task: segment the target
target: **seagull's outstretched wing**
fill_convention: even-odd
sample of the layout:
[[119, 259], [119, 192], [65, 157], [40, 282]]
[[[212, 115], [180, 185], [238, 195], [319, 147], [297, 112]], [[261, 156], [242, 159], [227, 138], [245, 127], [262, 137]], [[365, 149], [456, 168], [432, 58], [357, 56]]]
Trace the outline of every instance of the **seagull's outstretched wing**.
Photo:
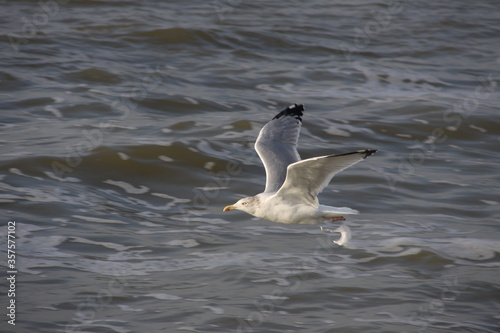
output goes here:
[[300, 157], [297, 151], [297, 144], [301, 126], [304, 108], [302, 104], [294, 104], [279, 113], [269, 122], [262, 128], [256, 141], [255, 148], [264, 165], [266, 172], [266, 183], [265, 192], [275, 192], [281, 187], [285, 180], [288, 166], [300, 160]]
[[283, 185], [275, 195], [280, 196], [289, 201], [297, 203], [303, 203], [316, 206], [318, 205], [317, 195], [329, 184], [334, 175], [351, 166], [361, 161], [374, 153], [378, 150], [362, 150], [345, 154], [322, 156], [304, 160], [288, 165], [286, 179]]

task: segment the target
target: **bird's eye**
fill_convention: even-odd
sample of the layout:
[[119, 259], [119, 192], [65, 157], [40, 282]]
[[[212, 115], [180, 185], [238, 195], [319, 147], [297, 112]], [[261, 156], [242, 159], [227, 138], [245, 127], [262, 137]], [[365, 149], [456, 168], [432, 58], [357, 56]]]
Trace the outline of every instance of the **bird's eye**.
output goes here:
[[247, 205], [247, 202], [243, 202], [242, 205], [245, 205], [243, 206]]

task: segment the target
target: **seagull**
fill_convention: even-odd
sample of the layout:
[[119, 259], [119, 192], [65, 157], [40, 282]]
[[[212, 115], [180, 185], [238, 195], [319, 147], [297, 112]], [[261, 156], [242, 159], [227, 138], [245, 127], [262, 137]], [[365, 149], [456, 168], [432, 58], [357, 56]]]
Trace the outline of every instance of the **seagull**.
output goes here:
[[264, 165], [266, 174], [266, 183], [264, 192], [250, 197], [242, 198], [234, 204], [226, 206], [223, 210], [224, 212], [236, 209], [270, 221], [291, 224], [318, 224], [326, 222], [345, 221], [344, 215], [351, 214], [359, 214], [356, 210], [345, 207], [333, 207], [319, 204], [317, 196], [329, 183], [334, 175], [374, 154], [378, 150], [368, 149], [341, 154], [322, 156], [301, 160], [297, 150], [297, 146], [304, 109], [303, 104], [293, 104], [280, 112], [262, 128], [256, 141], [255, 148]]

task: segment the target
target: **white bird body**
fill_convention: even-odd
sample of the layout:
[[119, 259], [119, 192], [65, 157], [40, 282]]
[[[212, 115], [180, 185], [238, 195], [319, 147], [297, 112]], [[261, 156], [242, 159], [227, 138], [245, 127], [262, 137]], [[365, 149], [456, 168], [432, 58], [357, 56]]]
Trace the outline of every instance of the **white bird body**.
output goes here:
[[261, 200], [261, 204], [255, 211], [253, 215], [267, 220], [286, 223], [308, 223], [311, 219], [315, 220], [317, 217], [318, 208], [298, 201], [296, 202], [286, 200], [282, 197], [276, 194], [261, 193], [256, 196]]
[[277, 195], [266, 195], [265, 192], [257, 195], [259, 199], [268, 196], [267, 200], [264, 200], [262, 204], [255, 211], [252, 215], [261, 218], [276, 222], [299, 224], [317, 224], [329, 219], [334, 220], [341, 220], [337, 218], [347, 214], [357, 214], [358, 212], [349, 208], [345, 207], [340, 208], [321, 205], [315, 206], [299, 202], [295, 203], [287, 200]]
[[294, 104], [282, 111], [263, 127], [259, 134], [255, 147], [266, 169], [266, 184], [265, 191], [252, 197], [243, 198], [234, 204], [225, 207], [224, 211], [239, 209], [257, 217], [276, 222], [287, 223], [315, 224], [327, 221], [339, 221], [344, 220], [343, 215], [359, 213], [357, 211], [346, 207], [332, 207], [319, 204], [317, 196], [328, 184], [335, 174], [359, 162], [376, 152], [376, 150], [361, 150], [349, 153], [337, 155], [330, 155], [301, 160], [297, 150], [297, 144], [304, 110], [303, 105]]

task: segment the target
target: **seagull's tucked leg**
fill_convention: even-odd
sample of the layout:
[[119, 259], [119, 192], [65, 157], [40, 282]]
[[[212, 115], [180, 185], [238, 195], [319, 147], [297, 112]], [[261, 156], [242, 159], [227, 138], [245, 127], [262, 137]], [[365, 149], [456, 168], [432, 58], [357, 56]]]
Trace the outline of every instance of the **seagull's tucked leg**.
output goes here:
[[345, 218], [342, 216], [323, 216], [324, 219], [329, 222], [341, 221], [345, 221]]

